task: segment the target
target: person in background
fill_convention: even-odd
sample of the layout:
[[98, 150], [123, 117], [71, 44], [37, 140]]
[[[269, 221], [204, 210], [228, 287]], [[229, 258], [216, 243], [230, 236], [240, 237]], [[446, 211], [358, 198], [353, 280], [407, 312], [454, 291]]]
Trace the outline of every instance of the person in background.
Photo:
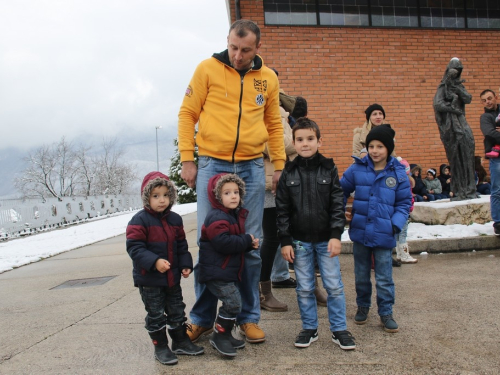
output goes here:
[[434, 196], [429, 194], [425, 185], [421, 177], [421, 173], [422, 169], [419, 165], [413, 165], [410, 170], [412, 176], [415, 181], [415, 185], [412, 190], [413, 195], [416, 202], [431, 201], [435, 200]]
[[382, 125], [372, 129], [365, 139], [368, 150], [368, 156], [360, 159], [354, 155], [354, 162], [344, 173], [340, 181], [346, 201], [352, 192], [355, 192], [352, 213], [352, 218], [348, 234], [353, 242], [353, 248], [357, 311], [355, 317], [355, 323], [361, 325], [367, 323], [372, 297], [371, 267], [373, 254], [377, 296], [378, 313], [384, 330], [391, 333], [398, 332], [399, 327], [393, 316], [393, 307], [395, 300], [395, 289], [392, 274], [392, 252], [396, 244], [395, 235], [402, 230], [407, 221], [411, 204], [411, 194], [409, 180], [406, 175], [405, 169], [391, 154], [394, 149], [394, 140], [395, 132], [390, 126]]
[[427, 175], [425, 179], [422, 180], [428, 192], [427, 196], [429, 201], [437, 200], [447, 198], [441, 195], [442, 189], [440, 181], [436, 177], [436, 170], [430, 167], [427, 171]]
[[[177, 199], [177, 193], [174, 185], [167, 176], [159, 172], [150, 172], [144, 177], [141, 187], [141, 195], [144, 208], [135, 214], [127, 225], [126, 234], [126, 249], [133, 262], [133, 274], [134, 284], [139, 290], [146, 311], [145, 326], [153, 342], [155, 350], [155, 357], [161, 364], [174, 365], [179, 362], [175, 354], [195, 355], [204, 354], [204, 349], [193, 344], [187, 334], [185, 309], [180, 282], [181, 277], [188, 278], [193, 268], [193, 263], [184, 232], [182, 217], [171, 210]], [[168, 347], [167, 326], [169, 335], [172, 339], [172, 350]]]
[[[481, 103], [484, 107], [484, 112], [480, 118], [480, 129], [484, 136], [485, 154], [489, 153], [492, 149], [494, 145], [500, 145], [500, 122], [496, 121], [500, 114], [500, 107], [498, 104], [498, 97], [493, 90], [487, 89], [480, 94]], [[490, 207], [490, 211], [494, 222], [493, 226], [495, 235], [500, 236], [500, 158], [489, 158], [489, 166], [491, 186]]]
[[[397, 245], [396, 243], [396, 259], [403, 264], [414, 264], [418, 262], [418, 259], [413, 258], [410, 254], [409, 250], [409, 246], [407, 240], [407, 235], [409, 223], [409, 218], [400, 232], [396, 236]], [[414, 187], [415, 183], [414, 179], [410, 175], [410, 166], [408, 162], [404, 159], [398, 157], [397, 160], [405, 167], [405, 171], [410, 181], [410, 189]], [[413, 210], [414, 202], [414, 198], [412, 195], [411, 201], [410, 214]]]
[[445, 164], [441, 164], [440, 169], [440, 174], [438, 178], [441, 183], [442, 189], [441, 195], [445, 198], [450, 198], [454, 196], [453, 192], [451, 190], [451, 178], [450, 169], [449, 165]]
[[[283, 138], [283, 129], [279, 107], [279, 81], [275, 73], [265, 65], [262, 58], [258, 54], [261, 44], [259, 27], [253, 21], [241, 19], [231, 25], [227, 41], [227, 49], [200, 63], [196, 69], [187, 89], [179, 112], [178, 133], [178, 146], [182, 165], [181, 176], [188, 186], [192, 188], [196, 185], [201, 187], [197, 192], [197, 207], [198, 239], [201, 235], [201, 226], [211, 206], [205, 189], [210, 178], [219, 173], [236, 173], [246, 183], [246, 198], [244, 206], [249, 212], [245, 228], [257, 238], [262, 237], [262, 218], [264, 209], [265, 179], [263, 153], [267, 142], [270, 161], [274, 167], [272, 190], [274, 192], [286, 160]], [[265, 342], [265, 333], [258, 325], [261, 315], [259, 288], [261, 261], [259, 249], [244, 253], [245, 258], [242, 282], [238, 284], [242, 300], [242, 310], [237, 319], [240, 333], [251, 343]], [[198, 281], [198, 266], [194, 267], [196, 301], [190, 313], [191, 323], [188, 334], [193, 342], [212, 332], [217, 313], [217, 298]], [[198, 166], [194, 162], [195, 142], [198, 147]], [[199, 129], [195, 137], [196, 125]]]
[[475, 169], [477, 192], [482, 195], [490, 195], [491, 193], [491, 185], [486, 181], [487, 177], [487, 175], [486, 171], [482, 165], [482, 158], [479, 156], [475, 156]]

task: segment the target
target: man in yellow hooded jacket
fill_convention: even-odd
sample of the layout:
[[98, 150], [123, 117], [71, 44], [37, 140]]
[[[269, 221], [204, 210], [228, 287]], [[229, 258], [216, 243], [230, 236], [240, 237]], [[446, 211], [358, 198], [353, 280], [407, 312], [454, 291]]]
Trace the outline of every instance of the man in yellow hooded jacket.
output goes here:
[[[254, 22], [247, 20], [238, 20], [231, 25], [227, 41], [227, 50], [215, 54], [198, 65], [186, 91], [179, 114], [178, 133], [178, 143], [182, 166], [181, 176], [190, 187], [197, 186], [197, 203], [198, 239], [201, 234], [201, 227], [210, 208], [207, 191], [208, 182], [211, 177], [221, 172], [234, 173], [243, 179], [246, 185], [246, 194], [244, 206], [249, 212], [244, 229], [259, 239], [262, 235], [262, 222], [265, 188], [265, 174], [263, 152], [267, 141], [270, 159], [274, 166], [273, 187], [274, 192], [286, 159], [283, 138], [283, 129], [279, 107], [279, 82], [274, 72], [263, 64], [263, 60], [258, 54], [260, 46], [260, 29]], [[261, 264], [259, 249], [246, 253], [240, 290], [242, 301], [242, 311], [237, 318], [240, 330], [248, 342], [256, 343], [265, 341], [265, 334], [258, 325], [260, 318], [259, 284]], [[192, 324], [188, 333], [193, 342], [212, 331], [217, 309], [217, 298], [198, 282], [198, 265], [194, 267], [196, 301], [190, 314]], [[198, 167], [194, 162], [195, 140], [198, 147]], [[195, 139], [195, 125], [198, 124], [198, 132]]]

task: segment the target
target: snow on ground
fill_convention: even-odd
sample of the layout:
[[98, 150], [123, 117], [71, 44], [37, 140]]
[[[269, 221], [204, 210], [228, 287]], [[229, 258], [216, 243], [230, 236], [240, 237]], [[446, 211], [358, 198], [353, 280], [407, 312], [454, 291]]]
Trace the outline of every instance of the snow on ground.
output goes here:
[[[112, 215], [107, 218], [88, 222], [83, 224], [75, 225], [65, 228], [0, 243], [0, 273], [68, 251], [123, 234], [130, 219], [137, 211]], [[429, 226], [419, 223], [410, 223], [408, 231], [408, 240], [444, 238], [457, 238], [487, 235], [494, 235], [492, 222], [486, 224], [458, 225], [441, 225]], [[174, 205], [173, 210], [182, 216], [196, 211], [196, 203], [180, 205]], [[342, 241], [348, 241], [349, 237], [346, 230], [342, 237]]]

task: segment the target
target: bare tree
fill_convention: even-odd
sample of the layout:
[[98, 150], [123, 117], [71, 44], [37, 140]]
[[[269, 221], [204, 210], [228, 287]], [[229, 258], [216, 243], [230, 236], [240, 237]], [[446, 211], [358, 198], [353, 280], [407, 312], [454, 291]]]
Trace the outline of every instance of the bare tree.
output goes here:
[[124, 154], [123, 148], [118, 147], [116, 139], [104, 140], [102, 144], [102, 152], [93, 155], [91, 146], [80, 145], [76, 148], [62, 137], [60, 141], [50, 146], [43, 146], [31, 153], [24, 159], [28, 166], [14, 182], [16, 187], [27, 197], [52, 197], [61, 198], [67, 196], [85, 196], [107, 194], [119, 194], [126, 193], [128, 188], [135, 179], [134, 166], [126, 165], [121, 161]]

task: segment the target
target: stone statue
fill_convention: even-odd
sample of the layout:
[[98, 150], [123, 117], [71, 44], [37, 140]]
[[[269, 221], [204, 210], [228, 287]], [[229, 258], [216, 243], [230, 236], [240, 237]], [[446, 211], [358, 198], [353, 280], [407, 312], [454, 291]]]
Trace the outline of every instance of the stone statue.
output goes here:
[[465, 200], [479, 197], [476, 192], [474, 159], [475, 153], [475, 143], [472, 131], [469, 126], [465, 117], [465, 105], [471, 102], [472, 97], [467, 91], [463, 84], [464, 80], [460, 79], [463, 68], [461, 61], [457, 58], [452, 58], [447, 67], [443, 78], [437, 89], [433, 102], [436, 121], [438, 125], [441, 140], [444, 145], [451, 172], [451, 189], [455, 196], [450, 200]]

